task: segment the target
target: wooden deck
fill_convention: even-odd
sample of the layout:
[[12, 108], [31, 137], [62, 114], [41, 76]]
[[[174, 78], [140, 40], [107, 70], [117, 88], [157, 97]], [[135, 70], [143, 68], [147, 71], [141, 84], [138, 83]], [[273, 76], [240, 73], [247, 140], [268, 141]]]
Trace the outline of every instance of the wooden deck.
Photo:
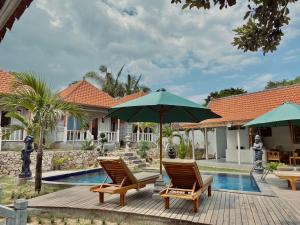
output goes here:
[[126, 201], [127, 205], [124, 207], [119, 207], [119, 199], [117, 195], [111, 196], [105, 196], [105, 204], [99, 205], [98, 199], [98, 194], [89, 192], [89, 187], [78, 186], [39, 197], [29, 200], [29, 207], [36, 208], [73, 210], [78, 209], [82, 211], [87, 210], [99, 210], [102, 212], [106, 212], [118, 214], [131, 213], [131, 215], [143, 216], [145, 218], [157, 218], [169, 220], [192, 222], [203, 224], [228, 225], [300, 225], [300, 201], [297, 200], [293, 201], [258, 195], [233, 193], [217, 191], [214, 191], [212, 197], [208, 198], [206, 194], [201, 197], [200, 209], [198, 213], [192, 213], [192, 205], [190, 201], [172, 199], [170, 203], [170, 209], [165, 210], [163, 200], [159, 199], [153, 199], [151, 189], [146, 189], [138, 191], [130, 191], [127, 195]]

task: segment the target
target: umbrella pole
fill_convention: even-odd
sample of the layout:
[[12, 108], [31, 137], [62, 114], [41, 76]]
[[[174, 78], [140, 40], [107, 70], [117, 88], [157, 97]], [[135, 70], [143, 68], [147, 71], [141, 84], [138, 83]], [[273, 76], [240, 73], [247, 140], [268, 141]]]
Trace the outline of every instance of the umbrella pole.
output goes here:
[[162, 130], [163, 118], [163, 114], [164, 113], [160, 112], [160, 174], [162, 174]]
[[293, 131], [291, 122], [290, 121], [288, 122], [290, 134], [291, 145], [293, 153], [293, 162], [294, 166], [296, 166], [295, 153], [296, 150], [295, 147], [293, 139]]

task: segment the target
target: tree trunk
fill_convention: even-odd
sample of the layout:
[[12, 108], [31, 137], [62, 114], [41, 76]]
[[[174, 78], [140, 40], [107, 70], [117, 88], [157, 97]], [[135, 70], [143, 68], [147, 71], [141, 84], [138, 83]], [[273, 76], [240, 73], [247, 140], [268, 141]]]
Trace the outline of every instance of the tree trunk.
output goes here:
[[38, 147], [37, 151], [36, 160], [35, 180], [35, 191], [39, 193], [40, 193], [42, 184], [42, 168], [43, 150], [43, 146], [42, 148], [43, 140], [43, 130], [44, 129], [40, 128], [39, 133]]

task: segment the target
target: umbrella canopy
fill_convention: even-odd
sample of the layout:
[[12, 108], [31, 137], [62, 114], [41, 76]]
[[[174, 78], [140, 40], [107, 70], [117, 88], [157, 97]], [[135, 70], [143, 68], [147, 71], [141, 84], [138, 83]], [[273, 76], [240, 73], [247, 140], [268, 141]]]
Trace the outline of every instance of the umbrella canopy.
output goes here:
[[109, 117], [119, 118], [124, 121], [131, 122], [153, 122], [160, 123], [160, 113], [163, 113], [163, 123], [180, 122], [199, 122], [206, 119], [212, 118], [216, 118], [220, 117], [209, 109], [205, 107], [186, 99], [173, 94], [164, 90], [163, 88], [159, 90], [151, 93], [142, 97], [127, 102], [114, 107], [109, 110]]
[[296, 124], [300, 124], [300, 105], [295, 104], [291, 103], [284, 103], [284, 104], [268, 112], [245, 124], [244, 126], [253, 127], [251, 126], [260, 127], [266, 127], [283, 126], [287, 126], [290, 124], [288, 123]]
[[131, 122], [153, 122], [160, 123], [160, 172], [162, 172], [162, 125], [163, 123], [180, 122], [199, 122], [206, 119], [213, 118], [217, 118], [221, 117], [214, 113], [209, 109], [186, 99], [173, 94], [168, 92], [164, 88], [159, 90], [151, 93], [142, 97], [127, 102], [116, 106], [110, 109], [107, 117], [111, 117], [120, 119], [124, 121]]
[[285, 126], [289, 126], [290, 135], [291, 147], [293, 152], [294, 162], [294, 166], [295, 164], [295, 152], [296, 150], [293, 139], [293, 132], [292, 125], [296, 125], [300, 124], [300, 105], [295, 104], [291, 103], [284, 103], [284, 104], [272, 110], [253, 120], [245, 124], [244, 126], [251, 127], [264, 127]]

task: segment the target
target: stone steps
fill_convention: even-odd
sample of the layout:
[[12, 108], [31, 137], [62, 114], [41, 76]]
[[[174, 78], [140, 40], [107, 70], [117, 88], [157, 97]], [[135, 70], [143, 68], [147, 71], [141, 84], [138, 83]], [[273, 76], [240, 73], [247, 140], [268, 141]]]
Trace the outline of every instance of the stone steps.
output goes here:
[[136, 168], [143, 168], [147, 166], [146, 160], [141, 158], [136, 152], [113, 152], [111, 156], [119, 156], [126, 162], [129, 167]]

